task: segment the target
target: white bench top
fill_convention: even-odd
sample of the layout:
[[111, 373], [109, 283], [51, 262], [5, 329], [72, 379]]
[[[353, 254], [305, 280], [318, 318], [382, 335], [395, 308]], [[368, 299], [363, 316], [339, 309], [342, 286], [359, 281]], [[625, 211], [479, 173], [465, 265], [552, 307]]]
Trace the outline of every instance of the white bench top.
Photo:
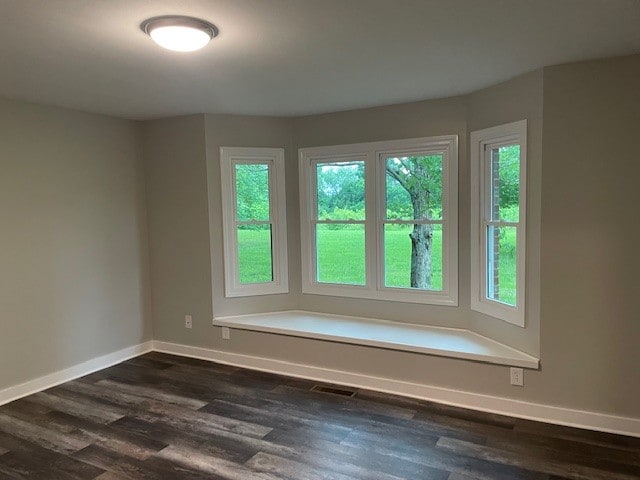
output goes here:
[[331, 341], [455, 358], [519, 367], [537, 369], [539, 365], [539, 359], [508, 346], [468, 330], [402, 323], [382, 320], [298, 311], [277, 312], [214, 318], [213, 325], [215, 326]]

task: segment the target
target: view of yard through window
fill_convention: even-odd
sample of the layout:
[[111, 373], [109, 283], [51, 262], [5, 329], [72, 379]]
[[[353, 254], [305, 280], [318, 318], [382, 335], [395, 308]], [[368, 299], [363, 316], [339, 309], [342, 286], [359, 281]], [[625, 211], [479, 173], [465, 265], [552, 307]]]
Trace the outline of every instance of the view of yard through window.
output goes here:
[[238, 245], [238, 264], [239, 276], [241, 284], [267, 283], [273, 281], [272, 233], [270, 201], [269, 165], [260, 163], [240, 163], [235, 165], [236, 210]]
[[[443, 283], [443, 203], [442, 154], [415, 156], [391, 156], [385, 160], [385, 200], [386, 210], [383, 221], [384, 286], [395, 288], [415, 288], [441, 291]], [[366, 285], [365, 256], [365, 161], [355, 160], [316, 164], [316, 244], [317, 278], [318, 282], [352, 285]], [[239, 164], [236, 169], [236, 191], [238, 258], [241, 282], [245, 284], [269, 282], [273, 279], [271, 217], [269, 202], [269, 170], [265, 164]], [[507, 225], [487, 225], [487, 235], [490, 258], [494, 260], [488, 284], [493, 299], [509, 304], [516, 304], [516, 228]], [[519, 145], [498, 148], [492, 176], [493, 201], [491, 217], [496, 221], [513, 222], [518, 221], [519, 165]]]
[[222, 224], [225, 298], [261, 295], [284, 294], [289, 293], [285, 172], [284, 148], [232, 147], [220, 147], [220, 170], [221, 180], [220, 189], [222, 208]]
[[[325, 230], [320, 233], [318, 242], [320, 250], [318, 257], [323, 260], [318, 269], [328, 277], [346, 284], [364, 284], [364, 269], [363, 235], [355, 230]], [[271, 240], [270, 231], [251, 229], [238, 230], [239, 249], [241, 253], [241, 270], [243, 283], [258, 283], [271, 280]], [[387, 286], [402, 287], [410, 287], [409, 275], [410, 269], [411, 245], [409, 237], [410, 228], [393, 226], [386, 234], [385, 245], [386, 264], [385, 269], [385, 282]], [[500, 257], [501, 287], [503, 302], [515, 302], [515, 233], [512, 229], [501, 234], [504, 241], [503, 253]], [[442, 239], [440, 231], [434, 232], [433, 246], [434, 254], [432, 259], [433, 277], [441, 280], [441, 243]], [[434, 282], [434, 289], [441, 289], [441, 283]]]
[[442, 261], [443, 211], [443, 154], [410, 156], [389, 156], [384, 160], [385, 174], [385, 195], [384, 232], [383, 239], [384, 249], [385, 287], [413, 288], [427, 290], [441, 290], [443, 282]]
[[489, 222], [486, 227], [487, 244], [487, 297], [505, 304], [515, 306], [517, 301], [517, 287], [516, 283], [517, 273], [517, 224], [519, 220], [519, 205], [520, 145], [509, 145], [495, 148], [490, 153], [491, 157], [489, 181], [490, 185]]

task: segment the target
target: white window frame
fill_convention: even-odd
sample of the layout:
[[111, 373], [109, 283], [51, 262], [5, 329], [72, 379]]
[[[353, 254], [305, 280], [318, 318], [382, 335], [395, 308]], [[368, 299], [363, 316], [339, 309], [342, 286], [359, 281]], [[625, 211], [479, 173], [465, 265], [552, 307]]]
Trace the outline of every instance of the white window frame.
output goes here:
[[[470, 136], [471, 164], [471, 309], [521, 327], [525, 328], [525, 286], [526, 232], [526, 215], [527, 129], [527, 120], [523, 120], [472, 132]], [[520, 144], [520, 167], [519, 220], [516, 224], [517, 257], [516, 262], [516, 306], [514, 307], [487, 297], [487, 254], [485, 229], [491, 223], [506, 223], [504, 222], [493, 222], [488, 218], [490, 187], [490, 163], [488, 158], [492, 149], [500, 146]]]
[[[443, 136], [320, 147], [304, 148], [299, 150], [299, 164], [301, 217], [302, 293], [452, 306], [458, 306], [458, 135]], [[384, 287], [384, 237], [383, 228], [385, 221], [385, 161], [390, 155], [423, 154], [443, 153], [443, 232], [445, 240], [442, 247], [443, 273], [442, 290], [438, 291], [388, 287]], [[315, 227], [316, 190], [314, 165], [318, 163], [346, 161], [363, 160], [365, 164], [365, 250], [366, 284], [362, 286], [317, 282]]]
[[[223, 228], [225, 297], [237, 297], [288, 293], [287, 231], [286, 218], [285, 167], [284, 148], [227, 147], [220, 147], [221, 184]], [[273, 281], [269, 282], [250, 284], [240, 284], [239, 273], [237, 231], [235, 166], [241, 163], [248, 164], [257, 163], [270, 165], [269, 186], [270, 208], [270, 218], [272, 237], [272, 257]]]

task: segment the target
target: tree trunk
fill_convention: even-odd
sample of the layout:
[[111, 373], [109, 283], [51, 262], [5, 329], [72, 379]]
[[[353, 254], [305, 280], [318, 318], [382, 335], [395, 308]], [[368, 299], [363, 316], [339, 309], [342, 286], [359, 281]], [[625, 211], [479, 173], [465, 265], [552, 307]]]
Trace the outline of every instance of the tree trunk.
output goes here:
[[[416, 157], [401, 160], [399, 164], [388, 164], [386, 168], [388, 174], [395, 178], [408, 193], [412, 202], [414, 220], [426, 220], [430, 219], [429, 212], [430, 191], [428, 184], [429, 172], [426, 165]], [[432, 289], [432, 274], [431, 270], [432, 264], [431, 254], [433, 241], [433, 224], [424, 224], [414, 223], [412, 232], [409, 236], [412, 242], [411, 263], [410, 284], [411, 288], [426, 289]]]
[[[433, 225], [429, 224], [414, 224], [412, 233], [409, 235], [412, 243], [410, 284], [412, 288], [427, 289], [431, 289], [432, 280], [431, 275], [431, 254], [433, 239]], [[419, 219], [427, 219], [427, 204], [424, 192], [417, 192], [411, 196], [414, 212], [414, 218]]]
[[431, 256], [433, 229], [433, 225], [415, 224], [413, 230], [410, 236], [412, 242], [411, 265], [411, 287], [422, 289], [431, 289]]

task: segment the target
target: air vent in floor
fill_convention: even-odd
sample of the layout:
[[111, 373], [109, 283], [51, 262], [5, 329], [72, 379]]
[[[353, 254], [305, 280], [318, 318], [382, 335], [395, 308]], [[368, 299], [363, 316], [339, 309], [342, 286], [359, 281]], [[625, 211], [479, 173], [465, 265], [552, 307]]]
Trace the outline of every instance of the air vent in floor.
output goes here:
[[316, 385], [311, 388], [311, 391], [322, 392], [320, 393], [325, 393], [347, 397], [354, 397], [357, 393], [357, 389], [353, 388], [338, 386], [334, 386]]

